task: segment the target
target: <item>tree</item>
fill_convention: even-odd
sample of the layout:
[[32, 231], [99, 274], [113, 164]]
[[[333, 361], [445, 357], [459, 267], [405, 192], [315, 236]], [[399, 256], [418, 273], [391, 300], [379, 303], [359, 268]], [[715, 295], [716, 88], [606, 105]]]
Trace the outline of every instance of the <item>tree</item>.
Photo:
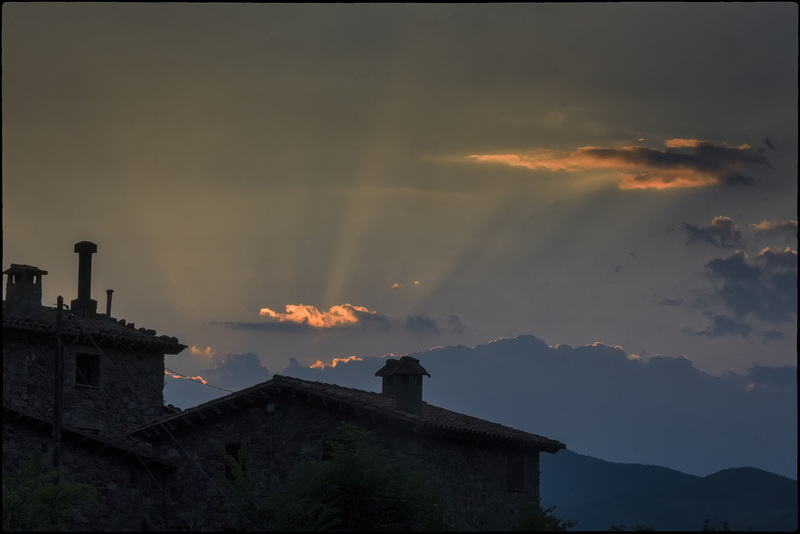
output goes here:
[[546, 509], [542, 508], [538, 501], [535, 501], [520, 510], [519, 530], [526, 531], [565, 531], [569, 528], [576, 525], [577, 522], [570, 520], [564, 520], [552, 515], [556, 507], [552, 506]]
[[82, 502], [93, 501], [97, 495], [94, 486], [68, 481], [59, 469], [45, 469], [42, 453], [33, 453], [26, 464], [13, 474], [3, 471], [2, 479], [3, 515], [3, 531], [63, 530], [72, 506]]
[[[271, 530], [395, 530], [399, 531], [444, 530], [451, 526], [445, 506], [419, 469], [409, 469], [409, 459], [380, 450], [371, 433], [352, 424], [342, 423], [334, 440], [327, 443], [325, 459], [309, 458], [299, 468], [284, 490], [274, 495], [252, 515]], [[252, 484], [246, 476], [235, 472], [247, 484]]]

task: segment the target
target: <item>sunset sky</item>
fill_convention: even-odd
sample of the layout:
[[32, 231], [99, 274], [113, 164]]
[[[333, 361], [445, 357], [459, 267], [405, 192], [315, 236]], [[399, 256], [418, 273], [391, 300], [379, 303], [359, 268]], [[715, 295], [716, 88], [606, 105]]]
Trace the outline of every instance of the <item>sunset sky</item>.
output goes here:
[[744, 373], [753, 366], [797, 366], [798, 7], [793, 3], [492, 4], [392, 5], [4, 3], [2, 9], [3, 269], [16, 262], [44, 268], [44, 305], [77, 296], [77, 241], [94, 241], [92, 296], [105, 311], [105, 289], [114, 289], [113, 315], [178, 338], [191, 349], [166, 360], [169, 370], [209, 380], [223, 369], [226, 355], [253, 353], [270, 373], [281, 373], [293, 358], [302, 365], [404, 354], [437, 346], [480, 344], [530, 333], [551, 346], [603, 344], [620, 347], [630, 359], [684, 356], [705, 374]]

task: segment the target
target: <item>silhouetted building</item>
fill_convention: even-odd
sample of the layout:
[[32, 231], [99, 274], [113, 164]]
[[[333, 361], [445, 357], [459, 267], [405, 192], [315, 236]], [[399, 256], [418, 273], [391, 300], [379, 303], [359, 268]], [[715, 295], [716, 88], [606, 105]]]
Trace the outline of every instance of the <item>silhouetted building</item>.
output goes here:
[[[96, 301], [91, 300], [91, 254], [98, 250], [95, 244], [81, 241], [74, 249], [80, 255], [79, 296], [61, 316], [63, 359], [62, 429], [59, 450], [61, 467], [71, 479], [96, 485], [100, 502], [80, 508], [71, 530], [168, 529], [199, 525], [205, 530], [220, 530], [242, 523], [242, 510], [235, 505], [225, 457], [246, 445], [255, 477], [253, 492], [264, 497], [286, 485], [298, 465], [310, 456], [324, 458], [326, 444], [345, 420], [371, 431], [384, 448], [414, 460], [440, 477], [436, 486], [465, 529], [496, 530], [514, 527], [516, 510], [539, 497], [539, 454], [566, 448], [560, 442], [427, 404], [422, 397], [422, 376], [431, 376], [415, 357], [391, 359], [375, 374], [382, 379], [382, 394], [276, 375], [266, 382], [183, 411], [163, 405], [164, 354], [177, 354], [185, 348], [177, 339], [96, 313]], [[23, 464], [32, 450], [54, 450], [54, 391], [57, 309], [41, 306], [41, 278], [46, 272], [31, 266], [11, 264], [3, 313], [3, 392], [4, 470], [12, 472]]]

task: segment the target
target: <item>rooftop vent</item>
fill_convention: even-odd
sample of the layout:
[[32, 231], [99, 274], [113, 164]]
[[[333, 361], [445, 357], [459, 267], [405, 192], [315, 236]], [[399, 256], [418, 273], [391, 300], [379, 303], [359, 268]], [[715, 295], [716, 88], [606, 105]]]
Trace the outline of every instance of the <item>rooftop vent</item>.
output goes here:
[[36, 267], [22, 264], [12, 264], [3, 274], [7, 275], [6, 294], [4, 313], [13, 316], [29, 316], [42, 312], [42, 276], [48, 273]]
[[404, 356], [398, 359], [389, 359], [381, 369], [376, 372], [376, 376], [382, 376], [382, 394], [395, 398], [398, 409], [419, 415], [422, 411], [422, 379], [423, 375], [431, 376], [419, 363], [418, 359], [408, 356]]

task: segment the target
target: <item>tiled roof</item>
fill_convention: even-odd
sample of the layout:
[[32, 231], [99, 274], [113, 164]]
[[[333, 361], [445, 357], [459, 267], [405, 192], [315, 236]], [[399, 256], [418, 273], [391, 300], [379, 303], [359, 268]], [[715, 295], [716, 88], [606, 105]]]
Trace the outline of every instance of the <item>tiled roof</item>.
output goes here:
[[276, 393], [281, 394], [288, 390], [305, 395], [310, 399], [322, 400], [323, 404], [336, 403], [341, 407], [347, 406], [359, 412], [408, 424], [413, 430], [465, 440], [491, 442], [554, 453], [567, 447], [561, 442], [488, 421], [458, 413], [423, 402], [420, 416], [397, 409], [393, 398], [383, 394], [284, 376], [274, 375], [271, 380], [166, 417], [131, 430], [128, 435], [132, 437], [154, 438], [165, 434], [162, 429], [175, 429], [208, 419], [210, 414], [220, 414], [257, 400], [267, 401]]
[[[123, 320], [118, 320], [114, 318], [106, 319], [105, 315], [100, 315], [94, 318], [82, 317], [72, 313], [68, 310], [63, 310], [62, 321], [62, 335], [89, 336], [99, 344], [118, 343], [134, 347], [140, 347], [148, 349], [157, 348], [161, 350], [166, 354], [177, 354], [186, 348], [177, 338], [164, 335], [157, 336], [155, 330], [135, 327], [134, 323], [127, 323]], [[3, 317], [3, 328], [23, 330], [46, 333], [55, 333], [57, 308], [49, 308], [43, 307], [42, 312], [34, 315], [21, 317], [10, 315], [4, 310]]]

